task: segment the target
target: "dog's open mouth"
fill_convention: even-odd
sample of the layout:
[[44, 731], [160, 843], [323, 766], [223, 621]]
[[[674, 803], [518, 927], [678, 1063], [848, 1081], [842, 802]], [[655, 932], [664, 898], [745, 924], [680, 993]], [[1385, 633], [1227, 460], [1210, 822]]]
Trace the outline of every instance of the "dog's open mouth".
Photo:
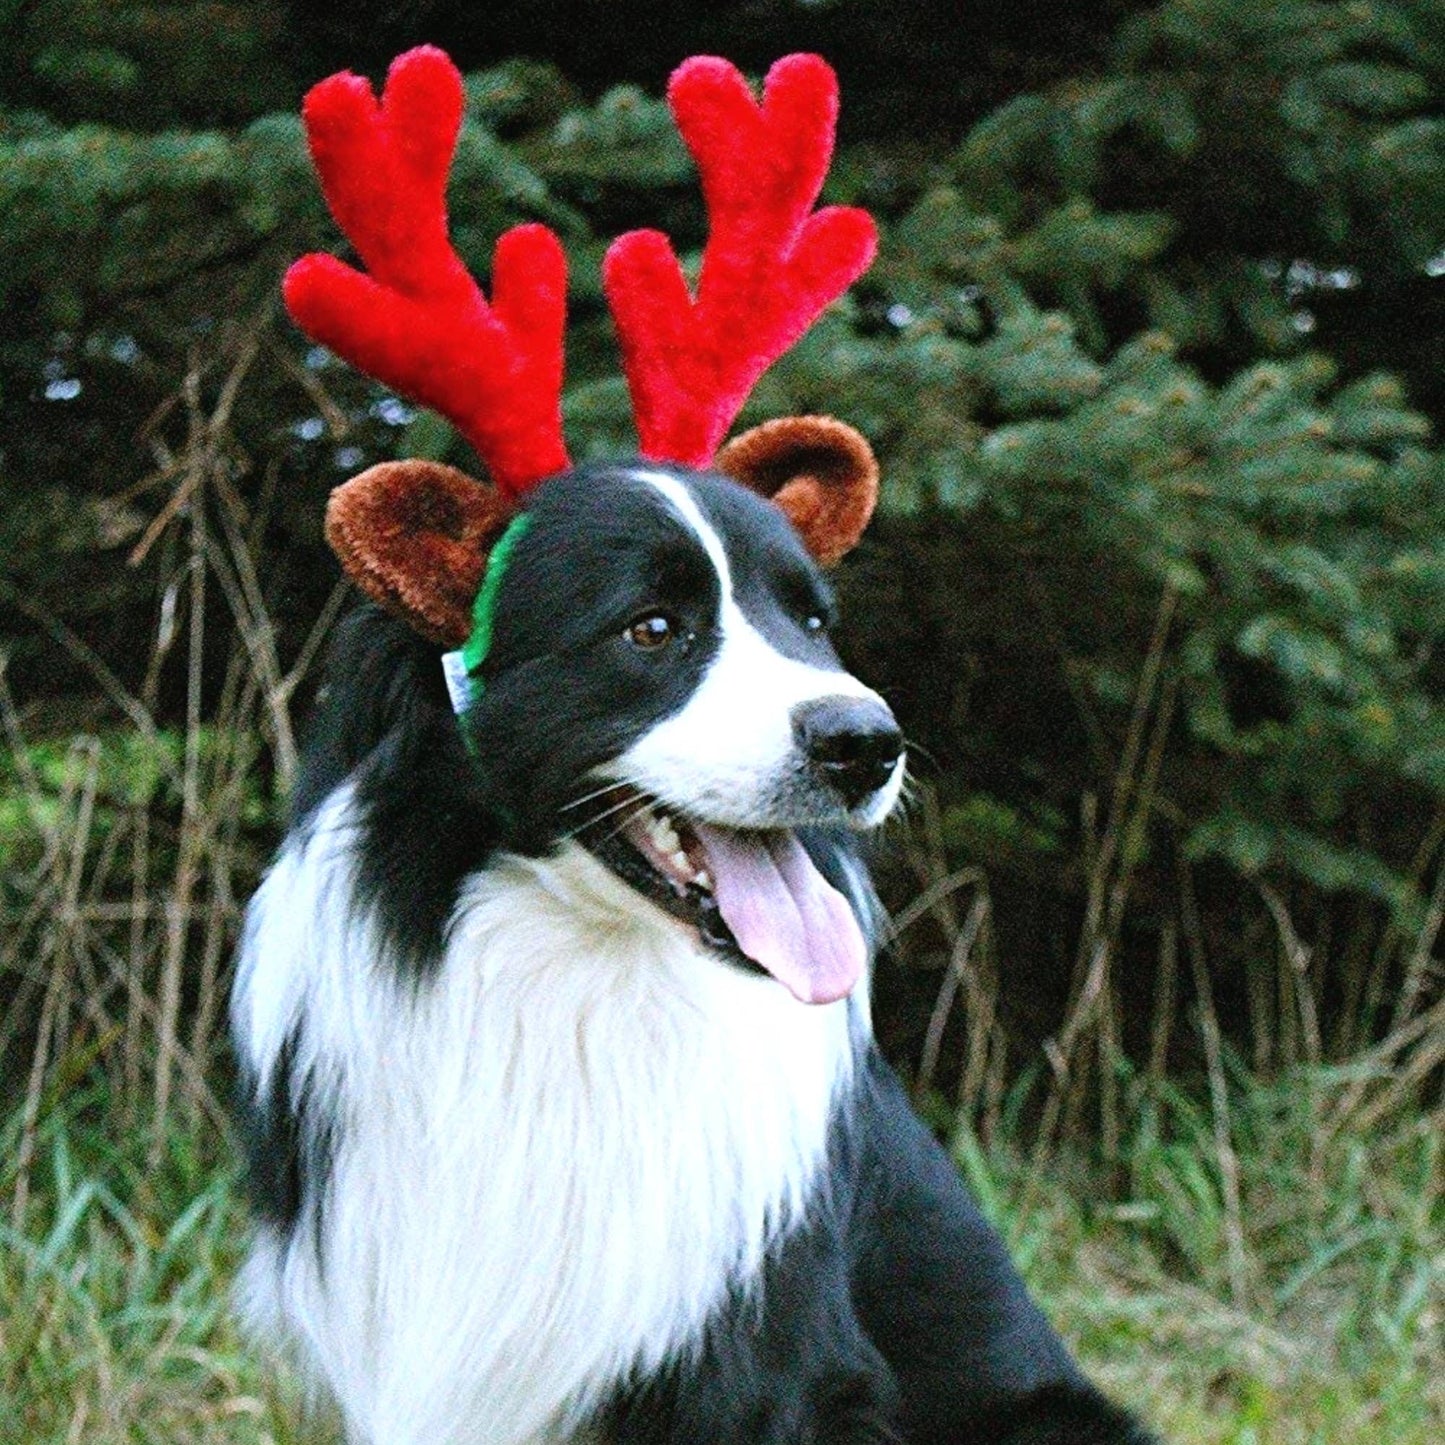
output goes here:
[[[740, 830], [686, 819], [634, 790], [619, 788], [606, 821], [584, 831], [580, 839], [611, 871], [666, 912], [697, 929], [704, 942], [731, 961], [769, 974], [805, 1003], [828, 1003], [846, 996], [856, 984], [865, 962], [866, 946], [854, 912], [842, 894], [824, 879], [792, 829]], [[627, 820], [619, 828], [614, 819], [623, 813]]]

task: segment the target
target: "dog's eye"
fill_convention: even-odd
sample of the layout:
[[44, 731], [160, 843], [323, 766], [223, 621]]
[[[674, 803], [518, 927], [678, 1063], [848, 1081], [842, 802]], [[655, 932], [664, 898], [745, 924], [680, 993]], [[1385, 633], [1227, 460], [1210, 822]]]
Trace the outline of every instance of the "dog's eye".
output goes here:
[[656, 613], [640, 618], [629, 625], [624, 635], [632, 645], [642, 650], [651, 651], [667, 646], [676, 637], [676, 629], [672, 620], [664, 614]]
[[825, 631], [827, 626], [825, 618], [819, 613], [814, 612], [806, 615], [803, 620], [803, 625], [806, 631], [812, 634], [819, 634]]

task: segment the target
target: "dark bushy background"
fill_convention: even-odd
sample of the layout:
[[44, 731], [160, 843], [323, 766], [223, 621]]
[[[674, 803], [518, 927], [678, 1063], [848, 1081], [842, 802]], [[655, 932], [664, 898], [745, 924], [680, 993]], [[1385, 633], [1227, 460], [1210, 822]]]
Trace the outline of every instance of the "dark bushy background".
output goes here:
[[[348, 4], [207, 0], [0, 0], [0, 643], [14, 800], [0, 803], [7, 916], [38, 907], [36, 807], [74, 808], [76, 739], [93, 736], [107, 762], [91, 804], [119, 850], [145, 808], [150, 862], [179, 853], [161, 901], [229, 922], [270, 845], [310, 673], [286, 680], [337, 580], [318, 530], [327, 489], [378, 457], [426, 453], [476, 467], [457, 437], [309, 347], [279, 312], [278, 275], [302, 250], [343, 246], [321, 207], [295, 115], [305, 85], [343, 65], [379, 75], [394, 52], [423, 38], [446, 44], [469, 75], [469, 113], [451, 190], [456, 244], [480, 275], [505, 225], [542, 218], [565, 237], [573, 271], [567, 414], [574, 454], [627, 450], [633, 437], [597, 272], [606, 242], [626, 227], [657, 223], [694, 248], [703, 234], [695, 181], [659, 98], [669, 69], [686, 54], [713, 49], [760, 73], [781, 52], [817, 47], [842, 73], [845, 126], [829, 198], [869, 205], [884, 227], [876, 268], [760, 386], [743, 421], [800, 409], [836, 411], [869, 434], [886, 468], [883, 513], [844, 575], [847, 653], [892, 698], [915, 743], [923, 794], [880, 866], [905, 932], [880, 984], [881, 1028], [894, 1055], [979, 1105], [1042, 1057], [1058, 1076], [1194, 1065], [1184, 1004], [1213, 994], [1231, 1042], [1260, 1068], [1352, 1054], [1437, 996], [1444, 812], [1445, 468], [1433, 428], [1445, 411], [1445, 14], [1438, 0], [1202, 0], [981, 4], [763, 0], [677, 8], [631, 0]], [[131, 939], [143, 963], [189, 1007], [191, 969], [165, 984], [180, 925]], [[225, 755], [224, 823], [187, 848], [202, 779]], [[116, 870], [95, 891], [126, 893]]]

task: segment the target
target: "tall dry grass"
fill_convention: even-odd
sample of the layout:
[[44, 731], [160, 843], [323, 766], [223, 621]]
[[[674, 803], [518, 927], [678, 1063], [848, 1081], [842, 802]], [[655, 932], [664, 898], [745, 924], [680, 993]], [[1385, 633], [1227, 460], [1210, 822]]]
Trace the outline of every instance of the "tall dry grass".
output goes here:
[[[159, 1160], [175, 1117], [224, 1135], [229, 1127], [220, 1079], [226, 974], [241, 916], [297, 765], [295, 700], [346, 597], [339, 583], [304, 638], [283, 639], [267, 602], [263, 540], [277, 469], [272, 461], [259, 479], [231, 424], [239, 395], [270, 346], [264, 320], [230, 330], [221, 344], [195, 358], [177, 393], [152, 417], [142, 436], [155, 465], [121, 500], [162, 499], [129, 552], [132, 567], [148, 566], [155, 580], [154, 614], [138, 685], [130, 688], [82, 638], [27, 597], [8, 597], [91, 681], [104, 723], [61, 739], [29, 736], [25, 702], [14, 697], [0, 656], [0, 714], [14, 787], [2, 839], [7, 865], [0, 977], [0, 1079], [22, 1078], [21, 1128], [10, 1218], [17, 1232], [25, 1226], [37, 1132], [48, 1091], [100, 1077], [122, 1126], [149, 1120], [152, 1160]], [[183, 683], [183, 716], [160, 717], [163, 681]]]

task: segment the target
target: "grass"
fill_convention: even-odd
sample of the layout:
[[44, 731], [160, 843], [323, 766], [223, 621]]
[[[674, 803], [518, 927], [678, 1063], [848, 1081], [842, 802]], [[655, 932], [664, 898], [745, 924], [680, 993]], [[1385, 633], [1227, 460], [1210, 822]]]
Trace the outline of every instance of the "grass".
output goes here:
[[1142, 1411], [1167, 1440], [1214, 1445], [1343, 1445], [1384, 1439], [1399, 1445], [1438, 1440], [1445, 1429], [1445, 1181], [1438, 1121], [1389, 1137], [1328, 1130], [1329, 1111], [1357, 1080], [1347, 1071], [1314, 1069], [1267, 1084], [1235, 1074], [1229, 1089], [1244, 1239], [1233, 1243], [1209, 1107], [1166, 1084], [1135, 1100], [1112, 1180], [1065, 1157], [1061, 1182], [1021, 1210], [1032, 1189], [1029, 1171], [1007, 1147], [985, 1153], [966, 1133], [956, 1140], [956, 1154], [976, 1193], [1009, 1239], [1030, 1283], [1101, 1384]]
[[[986, 1209], [1007, 1235], [1030, 1283], [1096, 1378], [1179, 1445], [1409, 1445], [1438, 1440], [1445, 1429], [1445, 1193], [1438, 1126], [1365, 1137], [1321, 1124], [1355, 1081], [1343, 1072], [1310, 1071], [1267, 1085], [1235, 1073], [1228, 1087], [1245, 1227], [1242, 1282], [1214, 1153], [1210, 1109], [1171, 1085], [1133, 1097], [1121, 1155], [1107, 1182], [1087, 1161], [1063, 1154], [1041, 1188], [1022, 1149], [956, 1135], [955, 1155]], [[187, 1445], [289, 1445], [333, 1439], [324, 1427], [305, 1424], [295, 1386], [278, 1378], [238, 1335], [226, 1302], [247, 1226], [230, 1147], [209, 1125], [183, 1125], [176, 1111], [159, 1159], [152, 1158], [155, 1131], [139, 1122], [123, 1128], [104, 1091], [47, 1094], [36, 1125], [25, 1217], [0, 1229], [0, 1439], [37, 1445], [183, 1442]], [[0, 1197], [16, 1197], [19, 1112], [0, 1136]]]
[[[228, 1290], [247, 1228], [235, 1168], [211, 1140], [172, 1128], [158, 1164], [150, 1164], [151, 1131], [111, 1132], [104, 1099], [69, 1099], [47, 1110], [39, 1126], [26, 1219], [0, 1228], [0, 1439], [19, 1442], [197, 1442], [287, 1442], [305, 1439], [294, 1424], [295, 1408], [239, 1338], [228, 1310]], [[12, 1174], [21, 1123], [16, 1117], [2, 1139], [7, 1172]]]

